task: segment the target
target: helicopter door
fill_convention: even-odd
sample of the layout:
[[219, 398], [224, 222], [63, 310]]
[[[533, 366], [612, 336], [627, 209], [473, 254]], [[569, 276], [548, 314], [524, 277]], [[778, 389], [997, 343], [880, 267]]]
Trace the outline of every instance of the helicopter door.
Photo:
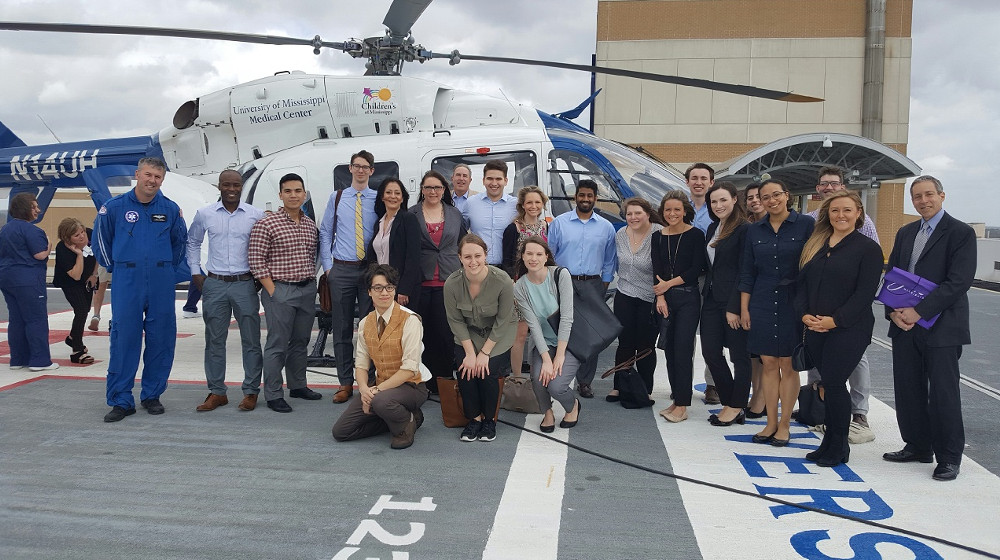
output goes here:
[[611, 181], [609, 176], [591, 159], [579, 152], [563, 149], [553, 149], [549, 154], [549, 166], [548, 171], [551, 190], [551, 207], [554, 216], [572, 210], [577, 182], [586, 179], [592, 180], [598, 184], [597, 200], [595, 211], [617, 227], [624, 224], [621, 212], [622, 197]]

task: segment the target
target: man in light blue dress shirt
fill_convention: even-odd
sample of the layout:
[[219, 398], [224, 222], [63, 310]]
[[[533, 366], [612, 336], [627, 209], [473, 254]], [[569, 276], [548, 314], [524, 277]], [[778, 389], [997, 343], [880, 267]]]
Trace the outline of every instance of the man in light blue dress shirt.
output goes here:
[[507, 165], [503, 160], [495, 159], [487, 161], [484, 167], [483, 181], [486, 192], [469, 198], [463, 211], [463, 217], [468, 227], [469, 232], [479, 235], [487, 245], [487, 263], [498, 267], [502, 261], [502, 239], [504, 230], [512, 223], [516, 213], [517, 198], [503, 192], [507, 184]]
[[[192, 274], [192, 284], [202, 292], [203, 318], [205, 325], [205, 374], [210, 395], [195, 409], [200, 412], [212, 410], [228, 403], [225, 381], [226, 363], [226, 342], [231, 317], [235, 317], [240, 330], [244, 375], [242, 390], [244, 397], [239, 406], [240, 410], [254, 410], [260, 389], [263, 362], [260, 338], [260, 303], [248, 260], [249, 237], [252, 227], [263, 215], [262, 210], [241, 201], [242, 177], [234, 169], [221, 172], [218, 181], [220, 201], [198, 209], [188, 233], [187, 246], [187, 260], [192, 271], [206, 270], [208, 275]], [[208, 259], [205, 266], [201, 265], [201, 247], [206, 234], [208, 235]]]
[[471, 171], [468, 165], [460, 163], [454, 167], [452, 178], [452, 197], [454, 205], [460, 212], [464, 212], [468, 198], [474, 194], [470, 192], [471, 176]]
[[[365, 316], [373, 306], [362, 281], [367, 267], [365, 252], [374, 235], [376, 191], [368, 187], [368, 181], [374, 171], [374, 155], [363, 150], [351, 156], [352, 184], [339, 195], [336, 189], [330, 196], [319, 230], [320, 261], [327, 275], [332, 305], [332, 334], [340, 388], [332, 399], [336, 403], [345, 403], [353, 396], [354, 374], [354, 355], [353, 338], [356, 302], [360, 316]], [[358, 216], [362, 219], [359, 225]]]
[[[706, 198], [706, 193], [714, 184], [714, 169], [706, 163], [693, 163], [685, 172], [686, 183], [690, 193], [690, 199], [695, 211], [693, 225], [705, 234], [712, 222], [710, 214], [710, 205]], [[710, 371], [707, 366], [704, 371], [704, 378], [706, 382], [705, 396], [703, 400], [706, 404], [720, 404], [721, 402]]]
[[[604, 296], [608, 284], [612, 281], [617, 265], [617, 256], [615, 244], [615, 228], [610, 222], [593, 211], [597, 200], [598, 186], [594, 181], [587, 179], [577, 183], [575, 198], [576, 208], [558, 216], [550, 223], [548, 230], [548, 243], [558, 265], [566, 268], [572, 276], [575, 289], [595, 305], [606, 305]], [[581, 364], [576, 375], [578, 391], [582, 397], [593, 398], [591, 384], [596, 373], [597, 355]]]

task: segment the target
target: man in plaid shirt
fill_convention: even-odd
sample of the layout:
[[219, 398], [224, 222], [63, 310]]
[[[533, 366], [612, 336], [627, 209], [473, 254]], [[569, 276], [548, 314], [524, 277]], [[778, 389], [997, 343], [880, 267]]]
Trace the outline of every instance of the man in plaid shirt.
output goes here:
[[306, 369], [307, 349], [315, 314], [315, 281], [318, 232], [315, 222], [300, 210], [307, 197], [303, 179], [298, 174], [288, 173], [279, 180], [279, 197], [283, 204], [277, 211], [259, 220], [251, 230], [248, 253], [250, 270], [263, 286], [261, 301], [264, 307], [267, 327], [267, 338], [263, 353], [263, 390], [268, 407], [277, 412], [287, 413], [293, 411], [284, 398], [281, 372], [284, 367], [290, 397], [317, 401], [323, 397], [306, 386]]

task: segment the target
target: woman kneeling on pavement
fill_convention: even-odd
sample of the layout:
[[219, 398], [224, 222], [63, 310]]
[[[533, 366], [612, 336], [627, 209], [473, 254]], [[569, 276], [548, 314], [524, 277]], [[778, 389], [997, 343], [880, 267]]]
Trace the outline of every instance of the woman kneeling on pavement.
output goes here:
[[459, 241], [459, 256], [463, 267], [450, 275], [444, 284], [444, 301], [449, 325], [454, 336], [454, 354], [459, 373], [458, 385], [463, 401], [465, 416], [469, 421], [460, 437], [462, 441], [493, 441], [496, 436], [496, 416], [500, 392], [499, 380], [510, 368], [510, 352], [516, 333], [517, 318], [514, 310], [513, 283], [507, 272], [486, 263], [487, 245], [478, 235], [468, 234]]
[[[570, 428], [577, 424], [581, 403], [574, 396], [571, 384], [575, 377], [580, 362], [566, 350], [573, 321], [573, 290], [572, 279], [567, 269], [558, 274], [553, 254], [545, 241], [539, 235], [525, 239], [521, 257], [520, 276], [514, 287], [514, 297], [523, 318], [528, 325], [533, 344], [531, 356], [531, 377], [534, 391], [540, 410], [545, 411], [539, 430], [548, 434], [554, 431], [555, 424], [551, 401], [556, 399], [566, 412], [559, 427]], [[558, 311], [559, 315], [558, 333], [553, 329], [547, 318]], [[550, 354], [551, 347], [555, 347], [554, 355]]]
[[[390, 265], [372, 265], [366, 276], [366, 284], [375, 309], [360, 321], [358, 327], [359, 334], [355, 352], [355, 376], [359, 389], [331, 430], [336, 441], [346, 441], [373, 436], [387, 431], [392, 434], [391, 445], [392, 449], [404, 449], [412, 445], [415, 432], [424, 421], [420, 408], [427, 398], [428, 393], [424, 383], [430, 376], [430, 371], [420, 367], [423, 329], [419, 316], [395, 302], [399, 274]], [[373, 361], [375, 366], [375, 383], [369, 384], [369, 366]]]

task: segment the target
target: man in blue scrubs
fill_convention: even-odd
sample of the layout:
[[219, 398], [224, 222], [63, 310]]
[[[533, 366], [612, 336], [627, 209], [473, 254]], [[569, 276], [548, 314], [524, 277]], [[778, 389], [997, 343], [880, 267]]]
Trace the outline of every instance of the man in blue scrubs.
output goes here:
[[187, 230], [178, 205], [159, 192], [167, 168], [162, 160], [150, 157], [139, 160], [134, 189], [111, 199], [100, 208], [95, 223], [93, 245], [98, 262], [114, 274], [114, 289], [111, 296], [112, 317], [107, 385], [107, 404], [113, 408], [104, 418], [104, 422], [116, 422], [136, 412], [132, 390], [145, 334], [146, 347], [144, 351], [140, 401], [149, 414], [162, 414], [165, 410], [158, 397], [164, 392], [173, 361], [176, 341], [175, 272], [185, 258]]

